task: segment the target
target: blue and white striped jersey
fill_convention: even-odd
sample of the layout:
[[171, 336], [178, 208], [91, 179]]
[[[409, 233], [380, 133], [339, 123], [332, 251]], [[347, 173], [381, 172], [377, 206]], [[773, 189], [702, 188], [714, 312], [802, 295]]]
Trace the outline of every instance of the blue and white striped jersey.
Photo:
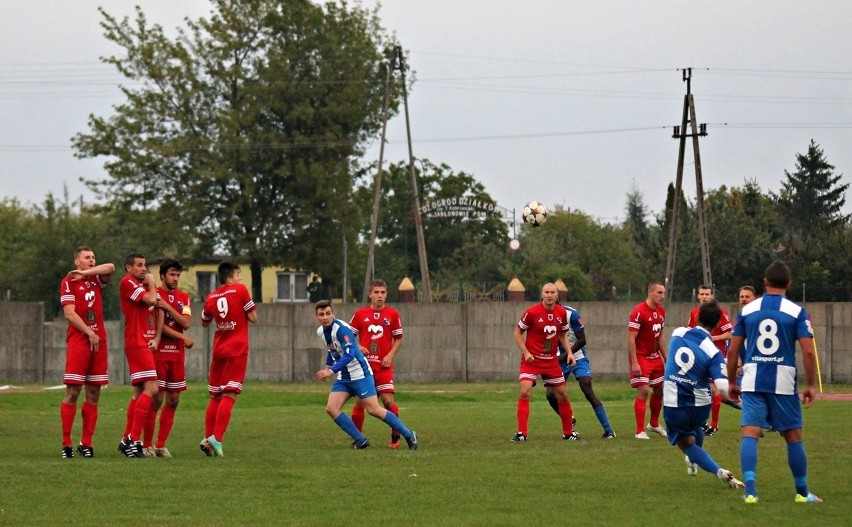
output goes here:
[[710, 386], [711, 380], [726, 378], [724, 357], [710, 338], [710, 333], [701, 327], [692, 328], [681, 327], [675, 329], [669, 342], [668, 353], [664, 376], [663, 403], [665, 407], [694, 407], [710, 405], [712, 401]]
[[[569, 306], [564, 306], [568, 312], [570, 329], [568, 335], [568, 339], [571, 346], [573, 347], [577, 339], [575, 333], [578, 332], [584, 332], [585, 330], [580, 312], [574, 308]], [[573, 353], [576, 360], [587, 358], [585, 345]], [[560, 344], [560, 355], [566, 351], [561, 349], [561, 342]]]
[[337, 379], [342, 381], [359, 380], [373, 376], [372, 371], [367, 361], [359, 347], [353, 329], [347, 323], [335, 318], [328, 327], [320, 326], [317, 331], [317, 335], [322, 339], [326, 346], [327, 350], [326, 365], [330, 367], [333, 372], [337, 374]]
[[759, 392], [792, 395], [797, 393], [796, 376], [797, 372], [795, 351], [797, 339], [814, 337], [809, 318], [805, 309], [779, 294], [767, 294], [743, 307], [733, 331], [733, 336], [746, 337], [745, 348], [739, 352], [743, 363], [743, 378], [739, 386], [743, 392]]

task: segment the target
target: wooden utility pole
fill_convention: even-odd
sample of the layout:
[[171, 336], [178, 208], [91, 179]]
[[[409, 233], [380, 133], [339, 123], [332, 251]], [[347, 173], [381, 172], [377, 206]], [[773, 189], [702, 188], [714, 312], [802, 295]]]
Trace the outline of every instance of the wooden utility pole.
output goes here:
[[401, 75], [401, 84], [403, 97], [409, 158], [409, 167], [413, 199], [413, 212], [417, 240], [423, 299], [426, 303], [432, 303], [432, 292], [425, 242], [421, 210], [420, 211], [419, 191], [415, 168], [415, 160], [413, 152], [406, 81], [405, 73], [406, 67], [401, 46], [395, 45], [395, 51]]
[[[684, 101], [681, 125], [674, 127], [673, 138], [679, 139], [679, 149], [675, 193], [672, 209], [666, 275], [666, 283], [667, 295], [671, 295], [674, 288], [674, 275], [678, 237], [678, 227], [680, 211], [680, 197], [682, 193], [682, 181], [686, 142], [687, 137], [692, 137], [696, 183], [699, 240], [702, 260], [703, 284], [713, 287], [704, 206], [703, 184], [699, 145], [699, 137], [707, 135], [706, 124], [697, 124], [696, 113], [694, 99], [691, 93], [691, 68], [682, 69], [683, 80], [687, 85]], [[687, 133], [687, 124], [690, 124], [690, 133]]]
[[389, 62], [385, 64], [386, 68], [386, 79], [382, 118], [382, 129], [377, 172], [374, 181], [374, 195], [371, 219], [371, 233], [368, 245], [368, 252], [362, 301], [367, 302], [369, 293], [369, 285], [375, 276], [375, 267], [374, 263], [375, 245], [382, 183], [383, 161], [391, 94], [391, 85], [393, 73], [396, 67], [396, 53], [394, 52]]
[[393, 51], [392, 56], [387, 72], [383, 113], [382, 133], [379, 157], [379, 165], [374, 183], [374, 196], [371, 220], [371, 236], [369, 242], [363, 294], [364, 301], [368, 301], [369, 283], [374, 279], [374, 250], [377, 231], [378, 212], [380, 200], [384, 149], [391, 91], [393, 73], [396, 69], [400, 71], [405, 117], [409, 162], [409, 169], [411, 181], [413, 201], [413, 214], [417, 240], [423, 299], [427, 304], [432, 302], [431, 286], [419, 198], [419, 192], [415, 168], [411, 134], [404, 60], [401, 46], [395, 45]]

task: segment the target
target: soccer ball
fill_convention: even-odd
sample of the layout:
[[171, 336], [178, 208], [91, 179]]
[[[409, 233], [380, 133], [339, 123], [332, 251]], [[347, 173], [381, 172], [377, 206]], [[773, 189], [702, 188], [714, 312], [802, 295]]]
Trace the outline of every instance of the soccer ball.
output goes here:
[[543, 224], [547, 219], [548, 215], [547, 208], [542, 204], [536, 201], [531, 201], [523, 208], [522, 215], [523, 221], [533, 227], [537, 227]]

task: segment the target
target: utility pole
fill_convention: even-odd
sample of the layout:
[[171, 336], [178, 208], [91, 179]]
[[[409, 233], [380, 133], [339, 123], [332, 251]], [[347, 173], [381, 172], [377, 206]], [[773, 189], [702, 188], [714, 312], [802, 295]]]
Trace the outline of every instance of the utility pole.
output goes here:
[[[667, 294], [671, 295], [674, 288], [674, 273], [677, 249], [678, 229], [680, 210], [680, 197], [682, 193], [682, 181], [686, 141], [686, 137], [691, 137], [694, 157], [696, 184], [699, 237], [702, 261], [703, 283], [712, 287], [712, 279], [706, 223], [704, 211], [704, 201], [703, 184], [699, 146], [699, 137], [707, 135], [706, 124], [697, 124], [696, 113], [694, 99], [691, 93], [691, 84], [692, 68], [686, 68], [682, 70], [683, 80], [687, 85], [684, 101], [681, 125], [674, 127], [673, 138], [679, 139], [679, 149], [674, 201], [672, 207], [667, 265], [665, 283]], [[690, 124], [690, 133], [687, 133], [687, 124]]]
[[386, 68], [386, 74], [385, 93], [382, 117], [382, 130], [378, 162], [378, 167], [374, 182], [374, 195], [371, 219], [371, 234], [368, 246], [368, 253], [363, 292], [363, 301], [368, 302], [369, 284], [375, 277], [375, 267], [374, 263], [375, 245], [377, 233], [378, 216], [381, 194], [384, 150], [385, 146], [391, 94], [391, 83], [393, 72], [396, 68], [396, 54], [395, 50], [389, 62], [385, 64]]
[[411, 183], [413, 200], [413, 213], [418, 247], [419, 263], [424, 302], [432, 303], [431, 286], [419, 198], [419, 192], [415, 168], [411, 134], [404, 60], [401, 46], [395, 45], [392, 51], [392, 57], [388, 66], [385, 90], [385, 95], [382, 119], [382, 132], [377, 173], [374, 182], [374, 192], [373, 207], [371, 219], [371, 234], [368, 246], [368, 254], [365, 274], [363, 298], [365, 302], [368, 300], [369, 284], [374, 278], [375, 268], [374, 264], [375, 242], [377, 234], [378, 213], [380, 204], [384, 149], [392, 88], [393, 71], [400, 70], [405, 117]]
[[426, 303], [432, 303], [432, 294], [422, 219], [420, 208], [418, 184], [415, 169], [410, 122], [409, 110], [405, 72], [406, 68], [401, 45], [396, 45], [394, 49], [397, 58], [397, 62], [401, 75], [401, 84], [403, 97], [409, 158], [409, 169], [411, 181], [413, 200], [413, 211], [417, 241], [423, 298]]

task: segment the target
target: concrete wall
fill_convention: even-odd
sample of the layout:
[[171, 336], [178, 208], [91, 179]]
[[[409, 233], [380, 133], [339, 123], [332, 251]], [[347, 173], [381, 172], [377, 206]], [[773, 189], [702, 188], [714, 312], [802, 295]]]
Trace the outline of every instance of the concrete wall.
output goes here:
[[[513, 328], [527, 303], [484, 302], [476, 303], [398, 304], [405, 332], [405, 340], [396, 361], [396, 378], [402, 382], [510, 380], [516, 379], [519, 355], [512, 338]], [[306, 304], [263, 304], [258, 307], [259, 323], [251, 328], [251, 350], [248, 379], [267, 381], [308, 381], [324, 362], [325, 354], [317, 335], [313, 306]], [[0, 326], [0, 382], [30, 382], [61, 385], [64, 370], [66, 322], [62, 319], [44, 323], [41, 304], [0, 302], [0, 317], [5, 323]], [[582, 312], [587, 331], [588, 348], [596, 378], [627, 378], [626, 319], [634, 304], [605, 302], [577, 302], [572, 305]], [[852, 304], [812, 304], [807, 307], [814, 321], [815, 336], [820, 358], [823, 382], [852, 382]], [[196, 345], [187, 352], [187, 372], [191, 380], [206, 380], [212, 344], [212, 330], [200, 326], [201, 304], [193, 307], [194, 319], [190, 334]], [[127, 384], [128, 376], [123, 350], [123, 327], [119, 321], [107, 322], [110, 383]], [[676, 327], [686, 323], [692, 304], [668, 304], [666, 336]], [[335, 305], [337, 317], [347, 321], [358, 305]], [[736, 313], [736, 305], [726, 305], [731, 313]]]

